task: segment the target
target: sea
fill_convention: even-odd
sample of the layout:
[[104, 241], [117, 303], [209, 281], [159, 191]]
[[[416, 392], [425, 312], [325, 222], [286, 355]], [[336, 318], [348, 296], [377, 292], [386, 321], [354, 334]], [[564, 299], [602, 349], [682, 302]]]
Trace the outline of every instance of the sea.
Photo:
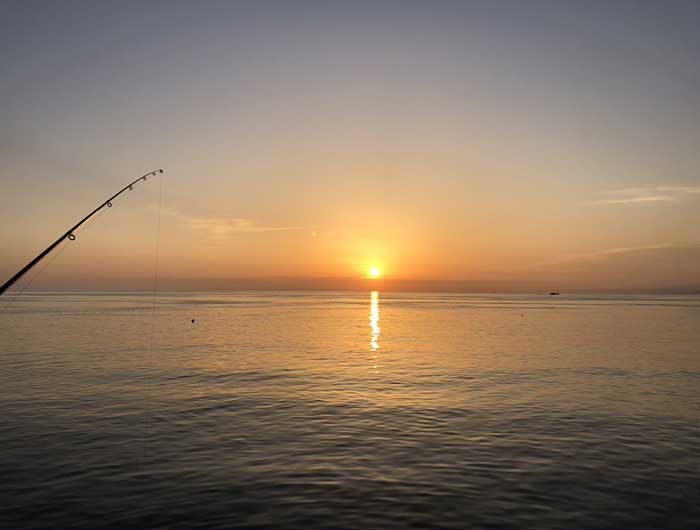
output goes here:
[[700, 296], [492, 295], [360, 292], [116, 293], [28, 292], [0, 311], [0, 529], [400, 529], [525, 528], [548, 529], [700, 528]]

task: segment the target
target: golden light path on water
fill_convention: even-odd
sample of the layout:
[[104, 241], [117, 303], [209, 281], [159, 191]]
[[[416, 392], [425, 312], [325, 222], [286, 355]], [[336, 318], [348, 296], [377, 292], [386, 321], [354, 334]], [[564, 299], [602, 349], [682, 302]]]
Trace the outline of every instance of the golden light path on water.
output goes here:
[[377, 291], [371, 291], [370, 314], [369, 316], [371, 332], [370, 347], [373, 357], [374, 365], [373, 363], [374, 372], [378, 374], [379, 343], [380, 328], [379, 325], [379, 295]]

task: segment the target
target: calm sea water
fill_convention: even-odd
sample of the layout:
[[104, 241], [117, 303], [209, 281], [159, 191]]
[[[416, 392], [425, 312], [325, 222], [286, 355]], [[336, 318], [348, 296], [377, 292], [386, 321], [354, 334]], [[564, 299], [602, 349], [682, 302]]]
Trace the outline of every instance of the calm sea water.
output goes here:
[[0, 528], [468, 528], [699, 528], [700, 519], [700, 297], [579, 297], [340, 293], [161, 294], [155, 309], [150, 294], [27, 294], [0, 315]]

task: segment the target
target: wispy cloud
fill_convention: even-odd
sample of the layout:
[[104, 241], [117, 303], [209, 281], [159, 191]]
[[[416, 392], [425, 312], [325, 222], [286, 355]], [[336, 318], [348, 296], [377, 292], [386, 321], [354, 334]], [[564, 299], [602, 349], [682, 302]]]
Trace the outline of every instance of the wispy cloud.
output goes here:
[[[557, 259], [540, 264], [539, 267], [547, 267], [570, 263], [587, 262], [595, 262], [605, 260], [613, 256], [634, 253], [674, 248], [676, 246], [669, 244], [657, 244], [655, 245], [650, 245], [634, 247], [617, 247], [588, 253], [578, 254], [571, 254], [563, 256]], [[694, 247], [700, 244], [691, 244], [690, 246]]]
[[565, 289], [614, 290], [641, 291], [663, 289], [670, 289], [676, 292], [699, 292], [700, 286], [700, 241], [676, 244], [654, 244], [648, 245], [610, 248], [588, 253], [565, 255], [551, 261], [542, 263], [529, 271], [528, 277], [533, 280], [540, 280], [550, 285], [563, 285]]
[[602, 199], [594, 202], [598, 204], [625, 204], [642, 203], [665, 202], [678, 202], [680, 198], [668, 195], [652, 195], [650, 196], [644, 196], [623, 198], [611, 199]]
[[582, 265], [600, 263], [613, 259], [626, 256], [642, 255], [649, 256], [657, 252], [666, 253], [681, 250], [689, 250], [695, 252], [700, 251], [700, 242], [692, 242], [684, 245], [670, 244], [659, 244], [631, 247], [618, 247], [606, 249], [588, 253], [563, 255], [558, 258], [541, 263], [535, 266], [533, 270], [545, 270], [568, 265]]
[[606, 192], [607, 197], [593, 202], [597, 204], [628, 204], [651, 203], [672, 203], [679, 202], [693, 195], [700, 195], [700, 186], [660, 186], [656, 187], [633, 187], [614, 190]]
[[314, 230], [314, 227], [302, 226], [279, 226], [259, 224], [254, 220], [247, 218], [225, 217], [201, 217], [188, 215], [174, 209], [164, 209], [163, 213], [170, 215], [176, 218], [186, 225], [190, 230], [202, 236], [211, 243], [216, 242], [220, 242], [236, 234], [243, 233], [257, 233]]

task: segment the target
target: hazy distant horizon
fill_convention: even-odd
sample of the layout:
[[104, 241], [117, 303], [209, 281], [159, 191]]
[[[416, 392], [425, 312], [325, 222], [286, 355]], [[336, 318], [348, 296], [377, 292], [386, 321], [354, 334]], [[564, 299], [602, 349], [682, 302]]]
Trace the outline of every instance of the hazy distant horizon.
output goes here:
[[[593, 288], [576, 285], [570, 286], [541, 282], [483, 282], [467, 281], [416, 280], [337, 278], [313, 278], [269, 277], [265, 278], [159, 278], [157, 292], [215, 292], [274, 291], [310, 292], [317, 291], [356, 292], [419, 293], [490, 294], [506, 295], [531, 294], [549, 295], [552, 291], [561, 294], [604, 295], [624, 294], [657, 295], [700, 295], [700, 285], [630, 286], [614, 288]], [[36, 281], [27, 288], [27, 292], [152, 292], [154, 288], [153, 278], [73, 278], [60, 281]]]
[[[377, 278], [362, 276], [260, 275], [220, 277], [175, 276], [169, 270], [171, 264], [160, 261], [158, 279], [159, 290], [178, 292], [197, 291], [251, 291], [255, 290], [344, 291], [425, 292], [487, 293], [503, 294], [564, 292], [573, 293], [637, 293], [700, 294], [700, 243], [687, 245], [613, 249], [590, 254], [578, 255], [520, 270], [514, 265], [508, 270], [485, 270], [468, 277], [393, 277], [388, 275]], [[149, 291], [153, 290], [154, 274], [153, 264], [135, 272], [127, 268], [119, 274], [119, 261], [104, 259], [89, 245], [81, 247], [87, 239], [100, 237], [99, 231], [92, 232], [88, 229], [78, 241], [72, 258], [62, 263], [60, 259], [41, 270], [33, 280], [28, 279], [33, 290], [101, 291]], [[0, 266], [0, 275], [9, 278], [14, 271], [6, 263]], [[100, 275], [94, 273], [95, 261], [106, 271]], [[129, 260], [129, 253], [125, 250], [124, 260]]]

